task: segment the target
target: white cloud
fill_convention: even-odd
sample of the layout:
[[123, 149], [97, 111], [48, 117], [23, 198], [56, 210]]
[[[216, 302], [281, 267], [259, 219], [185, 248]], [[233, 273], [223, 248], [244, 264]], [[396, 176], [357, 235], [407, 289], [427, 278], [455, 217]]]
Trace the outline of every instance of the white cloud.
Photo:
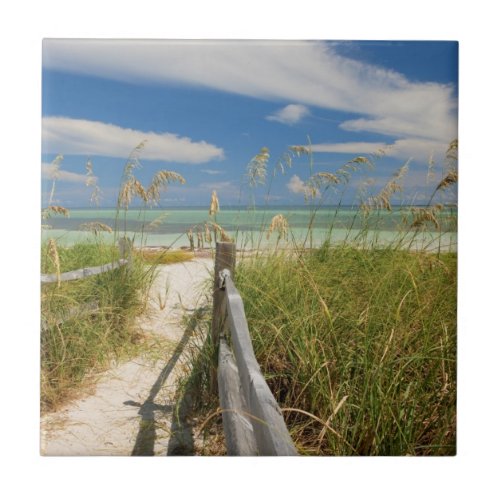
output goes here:
[[281, 109], [277, 111], [273, 114], [266, 117], [266, 119], [270, 121], [274, 121], [289, 125], [292, 125], [297, 123], [310, 113], [309, 109], [305, 106], [300, 104], [290, 104]]
[[374, 153], [380, 149], [388, 147], [386, 143], [358, 142], [348, 142], [346, 143], [328, 143], [314, 144], [310, 146], [303, 146], [310, 148], [313, 153], [340, 153], [363, 154], [367, 154]]
[[64, 181], [72, 183], [86, 184], [90, 179], [97, 182], [97, 177], [93, 176], [89, 177], [83, 174], [74, 173], [72, 172], [60, 169], [56, 171], [56, 170], [52, 164], [42, 163], [41, 170], [43, 179], [48, 179], [52, 180], [55, 173], [57, 181]]
[[373, 131], [398, 137], [416, 137], [449, 142], [457, 136], [456, 103], [451, 86], [435, 83], [416, 83], [393, 71], [349, 59], [335, 52], [335, 46], [320, 42], [256, 42], [131, 40], [127, 41], [104, 40], [45, 40], [43, 53], [44, 65], [50, 68], [100, 76], [130, 82], [179, 82], [196, 86], [201, 86], [263, 99], [284, 101], [360, 114], [360, 118], [344, 122], [343, 127], [351, 131]]
[[286, 186], [291, 193], [298, 194], [302, 194], [308, 197], [312, 196], [314, 194], [318, 197], [320, 192], [313, 193], [313, 190], [297, 175], [293, 175], [289, 181]]
[[217, 147], [204, 141], [194, 142], [190, 138], [178, 136], [169, 132], [158, 134], [158, 133], [122, 128], [115, 125], [94, 121], [61, 117], [44, 117], [42, 123], [43, 152], [51, 154], [68, 154], [97, 155], [124, 158], [128, 157], [132, 150], [146, 139], [146, 144], [140, 155], [142, 159], [173, 161], [184, 163], [201, 163], [216, 159], [222, 159], [224, 155], [223, 149]]
[[206, 173], [210, 175], [219, 175], [225, 173], [225, 172], [220, 170], [204, 169], [199, 170], [203, 173]]
[[427, 162], [432, 155], [435, 161], [442, 161], [450, 144], [443, 142], [417, 138], [406, 138], [397, 140], [392, 143], [374, 142], [357, 142], [335, 143], [328, 143], [314, 144], [310, 146], [313, 153], [343, 153], [356, 155], [359, 154], [374, 154], [380, 151], [384, 152], [386, 156], [393, 157], [404, 160], [412, 159], [423, 162]]

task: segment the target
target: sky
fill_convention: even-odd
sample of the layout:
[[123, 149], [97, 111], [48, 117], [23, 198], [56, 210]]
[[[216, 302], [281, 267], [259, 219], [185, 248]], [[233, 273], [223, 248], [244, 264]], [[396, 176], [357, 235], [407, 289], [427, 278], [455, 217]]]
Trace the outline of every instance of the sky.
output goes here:
[[[42, 204], [48, 204], [56, 156], [62, 155], [52, 203], [70, 207], [90, 207], [93, 186], [88, 186], [87, 163], [91, 161], [93, 178], [102, 192], [101, 207], [114, 207], [123, 170], [131, 151], [145, 140], [136, 177], [146, 186], [158, 169], [174, 170], [186, 178], [186, 185], [170, 185], [161, 197], [160, 206], [208, 206], [212, 190], [216, 190], [222, 207], [246, 202], [250, 192], [245, 174], [248, 163], [264, 146], [269, 150], [267, 181], [273, 185], [257, 186], [252, 193], [257, 204], [291, 205], [303, 202], [311, 172], [334, 172], [356, 156], [369, 156], [383, 149], [384, 156], [374, 159], [375, 168], [355, 173], [345, 191], [339, 190], [324, 203], [356, 203], [360, 189], [379, 190], [399, 168], [409, 162], [401, 202], [425, 203], [446, 169], [444, 158], [449, 143], [457, 137], [458, 103], [458, 46], [457, 42], [349, 41], [202, 41], [63, 39], [45, 39], [43, 43], [42, 94]], [[277, 166], [291, 146], [307, 146], [312, 152], [311, 157], [293, 158], [291, 167], [282, 172]]]

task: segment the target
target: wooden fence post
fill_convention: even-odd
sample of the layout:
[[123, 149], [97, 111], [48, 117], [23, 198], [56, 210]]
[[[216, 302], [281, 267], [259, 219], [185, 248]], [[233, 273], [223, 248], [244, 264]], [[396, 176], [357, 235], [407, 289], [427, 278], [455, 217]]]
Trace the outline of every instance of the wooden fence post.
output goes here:
[[214, 349], [214, 367], [211, 378], [211, 388], [214, 393], [217, 393], [217, 367], [219, 337], [224, 327], [224, 318], [222, 317], [224, 296], [224, 291], [219, 289], [219, 272], [226, 268], [233, 274], [235, 266], [235, 262], [236, 248], [234, 243], [230, 242], [216, 242], [216, 251], [214, 271], [213, 302], [213, 311], [211, 331], [211, 338]]

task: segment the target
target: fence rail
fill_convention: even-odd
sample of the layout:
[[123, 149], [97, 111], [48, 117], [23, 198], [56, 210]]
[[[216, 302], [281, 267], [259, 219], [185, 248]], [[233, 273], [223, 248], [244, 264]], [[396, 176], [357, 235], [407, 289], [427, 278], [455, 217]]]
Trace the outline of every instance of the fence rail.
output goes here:
[[[131, 265], [133, 256], [132, 252], [133, 245], [129, 238], [120, 238], [118, 244], [121, 258], [117, 261], [102, 265], [80, 269], [59, 274], [41, 274], [41, 284], [56, 283], [67, 281], [77, 280], [92, 276], [98, 275], [121, 267], [125, 265]], [[64, 311], [55, 318], [53, 324], [59, 325], [70, 319], [74, 319], [83, 314], [92, 314], [99, 310], [99, 304], [93, 300], [93, 302], [73, 307], [66, 311]], [[43, 317], [41, 320], [41, 330], [44, 331], [49, 328], [49, 324]]]
[[104, 273], [114, 269], [116, 269], [128, 263], [128, 259], [119, 259], [118, 261], [98, 266], [84, 268], [59, 274], [56, 273], [52, 274], [41, 274], [41, 282], [42, 284], [76, 280]]
[[[212, 337], [218, 348], [218, 367], [217, 374], [218, 388], [228, 455], [274, 455], [281, 456], [298, 454], [286, 426], [281, 411], [262, 374], [254, 353], [245, 313], [243, 301], [233, 281], [235, 248], [233, 243], [217, 242], [214, 287], [214, 314], [212, 324]], [[228, 346], [230, 338], [232, 349]]]

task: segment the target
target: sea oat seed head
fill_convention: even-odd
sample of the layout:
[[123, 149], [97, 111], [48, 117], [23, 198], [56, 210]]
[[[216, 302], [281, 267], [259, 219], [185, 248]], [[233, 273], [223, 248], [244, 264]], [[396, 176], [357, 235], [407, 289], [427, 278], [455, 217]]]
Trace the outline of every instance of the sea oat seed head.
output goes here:
[[209, 210], [209, 216], [212, 216], [219, 212], [219, 202], [216, 191], [212, 191], [212, 192]]

